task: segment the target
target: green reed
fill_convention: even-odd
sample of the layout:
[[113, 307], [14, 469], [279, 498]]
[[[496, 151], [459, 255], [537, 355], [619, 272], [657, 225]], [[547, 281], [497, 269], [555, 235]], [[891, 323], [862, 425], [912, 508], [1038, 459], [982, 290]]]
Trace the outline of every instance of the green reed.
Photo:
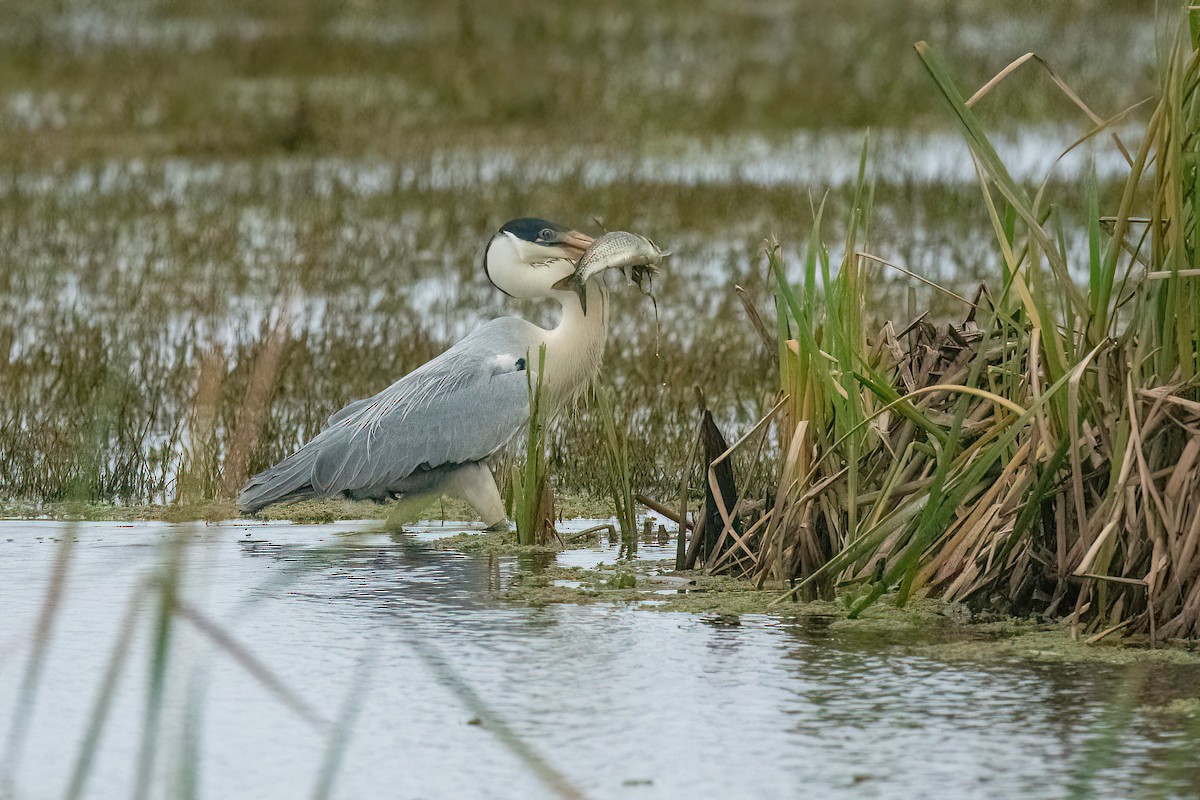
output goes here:
[[546, 460], [546, 421], [550, 413], [543, 405], [544, 366], [546, 349], [544, 343], [539, 347], [536, 370], [526, 369], [530, 415], [525, 439], [524, 458], [522, 464], [513, 466], [511, 472], [511, 488], [508, 500], [509, 513], [516, 525], [518, 544], [523, 545], [543, 545], [548, 543], [553, 534], [554, 508], [553, 488], [550, 483]]
[[632, 558], [637, 554], [638, 534], [636, 518], [637, 513], [629, 455], [629, 432], [627, 423], [618, 420], [614, 408], [613, 391], [607, 387], [598, 387], [594, 394], [602, 432], [601, 436], [607, 458], [609, 477], [609, 493], [615, 510], [621, 537], [621, 551], [625, 557]]

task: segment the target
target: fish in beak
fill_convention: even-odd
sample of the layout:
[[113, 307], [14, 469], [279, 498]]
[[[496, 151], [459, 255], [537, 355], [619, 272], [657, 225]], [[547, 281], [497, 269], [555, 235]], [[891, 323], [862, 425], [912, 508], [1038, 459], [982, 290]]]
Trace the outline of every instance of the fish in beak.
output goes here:
[[616, 268], [631, 270], [631, 275], [636, 275], [635, 281], [641, 289], [644, 280], [654, 273], [670, 253], [660, 249], [650, 239], [624, 231], [611, 231], [596, 240], [581, 234], [576, 234], [589, 242], [586, 251], [579, 260], [573, 273], [552, 285], [555, 290], [569, 290], [575, 292], [579, 298], [583, 313], [587, 314], [586, 290], [585, 286], [588, 280], [606, 270]]

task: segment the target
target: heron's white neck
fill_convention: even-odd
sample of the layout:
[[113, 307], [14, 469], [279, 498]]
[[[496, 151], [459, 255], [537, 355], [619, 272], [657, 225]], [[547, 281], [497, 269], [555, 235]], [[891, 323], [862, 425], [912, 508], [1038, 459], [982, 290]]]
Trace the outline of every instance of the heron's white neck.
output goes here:
[[584, 389], [600, 368], [606, 343], [608, 314], [606, 289], [596, 281], [586, 284], [587, 298], [587, 311], [586, 316], [577, 296], [571, 291], [556, 291], [553, 296], [561, 304], [562, 312], [558, 326], [542, 332], [541, 337], [546, 345], [545, 379], [544, 388], [556, 408], [573, 401]]

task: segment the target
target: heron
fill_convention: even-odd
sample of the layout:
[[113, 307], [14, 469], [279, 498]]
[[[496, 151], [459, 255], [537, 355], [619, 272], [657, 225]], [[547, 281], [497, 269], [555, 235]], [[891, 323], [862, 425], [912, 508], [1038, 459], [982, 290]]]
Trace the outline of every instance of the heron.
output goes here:
[[507, 529], [509, 520], [488, 461], [523, 429], [530, 419], [529, 380], [538, 378], [538, 354], [545, 345], [544, 367], [541, 372], [543, 404], [552, 415], [579, 395], [600, 368], [607, 335], [607, 290], [600, 280], [588, 280], [583, 299], [572, 290], [553, 287], [575, 271], [576, 263], [595, 240], [584, 233], [540, 218], [520, 218], [507, 222], [489, 239], [483, 255], [483, 272], [496, 289], [515, 299], [552, 299], [562, 305], [558, 325], [548, 330], [514, 316], [488, 321], [441, 354], [369, 398], [355, 401], [330, 416], [318, 434], [281, 462], [250, 478], [236, 500], [241, 512], [251, 514], [277, 502], [337, 496], [380, 501], [396, 497], [455, 496], [468, 503], [491, 531]]

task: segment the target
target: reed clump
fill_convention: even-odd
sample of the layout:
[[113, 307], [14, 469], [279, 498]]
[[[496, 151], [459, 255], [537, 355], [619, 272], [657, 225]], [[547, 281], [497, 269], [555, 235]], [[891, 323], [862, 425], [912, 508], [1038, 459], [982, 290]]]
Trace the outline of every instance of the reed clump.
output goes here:
[[862, 250], [872, 197], [864, 161], [838, 270], [820, 239], [820, 211], [799, 282], [788, 281], [778, 246], [768, 247], [767, 260], [775, 285], [781, 402], [772, 412], [780, 448], [773, 504], [733, 536], [744, 557], [729, 562], [755, 578], [793, 581], [787, 596], [844, 597], [853, 617], [893, 590], [900, 604], [923, 595], [1011, 613], [1071, 618], [1074, 630], [1098, 638], [1118, 631], [1162, 638], [1200, 636], [1200, 268], [1200, 185], [1196, 181], [1200, 103], [1200, 48], [1183, 25], [1170, 47], [1144, 136], [1133, 150], [1111, 134], [1130, 166], [1116, 209], [1103, 210], [1094, 178], [1084, 187], [1086, 244], [1069, 246], [1067, 212], [1052, 202], [1050, 180], [1031, 190], [1012, 179], [973, 110], [1017, 68], [1039, 65], [1095, 122], [1086, 139], [1106, 142], [1117, 119], [1101, 120], [1036, 56], [1019, 59], [970, 99], [964, 99], [943, 62], [922, 42], [916, 51], [966, 136], [992, 229], [1000, 272], [991, 290], [982, 288], [971, 298], [952, 295], [965, 310], [955, 323], [936, 325], [913, 311], [907, 321], [872, 326], [867, 306], [869, 277], [881, 261]]

